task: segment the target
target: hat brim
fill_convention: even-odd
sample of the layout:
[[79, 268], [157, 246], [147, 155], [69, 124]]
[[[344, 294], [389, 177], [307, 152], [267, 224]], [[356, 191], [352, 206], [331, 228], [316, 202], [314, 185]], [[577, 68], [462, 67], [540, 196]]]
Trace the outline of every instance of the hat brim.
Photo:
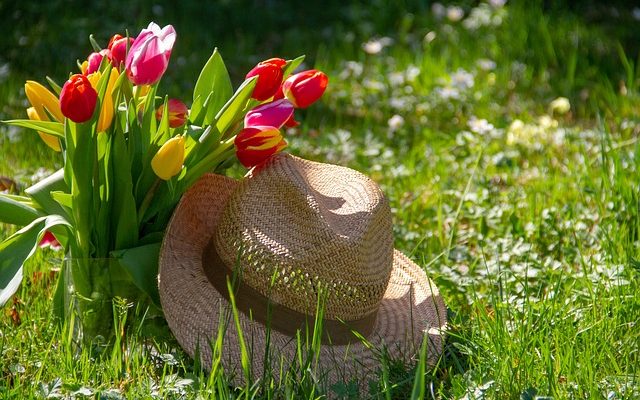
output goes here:
[[[173, 215], [166, 232], [159, 258], [159, 289], [164, 314], [171, 330], [180, 344], [191, 357], [199, 356], [203, 367], [211, 369], [214, 353], [218, 351], [223, 366], [238, 385], [245, 381], [241, 365], [241, 350], [238, 332], [231, 313], [231, 306], [224, 296], [210, 283], [204, 269], [202, 255], [211, 238], [229, 197], [240, 182], [221, 175], [206, 174], [182, 198]], [[373, 332], [364, 341], [356, 341], [346, 345], [322, 345], [318, 373], [327, 382], [345, 381], [370, 376], [380, 367], [380, 354], [384, 350], [390, 358], [410, 362], [414, 360], [427, 334], [427, 364], [433, 365], [442, 353], [446, 323], [446, 308], [437, 288], [420, 267], [398, 251], [394, 250], [393, 268], [389, 284], [379, 308]], [[243, 312], [239, 312], [239, 321], [249, 354], [253, 355], [252, 364], [253, 378], [260, 378], [268, 367], [275, 378], [296, 360], [297, 340], [273, 329], [269, 330], [261, 323], [253, 320]], [[221, 331], [224, 335], [223, 345], [216, 350], [212, 344]], [[267, 349], [270, 356], [265, 358]]]

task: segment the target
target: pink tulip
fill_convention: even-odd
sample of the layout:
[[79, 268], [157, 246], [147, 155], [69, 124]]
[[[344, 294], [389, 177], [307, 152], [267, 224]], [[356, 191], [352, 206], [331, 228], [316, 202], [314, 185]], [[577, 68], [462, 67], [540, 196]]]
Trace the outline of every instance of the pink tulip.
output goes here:
[[127, 46], [131, 47], [134, 42], [134, 38], [128, 37], [130, 38], [124, 37], [116, 33], [111, 39], [108, 46], [109, 52], [109, 59], [114, 67], [119, 68], [125, 62], [126, 58], [127, 50]]
[[160, 80], [167, 68], [172, 49], [176, 38], [176, 33], [172, 25], [168, 25], [161, 29], [157, 24], [151, 22], [147, 28], [142, 30], [133, 43], [127, 55], [125, 65], [128, 77], [131, 82], [136, 85], [147, 85], [154, 84]]
[[109, 55], [109, 49], [104, 49], [99, 52], [94, 52], [89, 55], [87, 59], [88, 64], [87, 69], [85, 72], [85, 76], [91, 74], [99, 70], [101, 64], [104, 57]]
[[287, 99], [282, 99], [258, 106], [247, 113], [244, 120], [245, 127], [254, 126], [271, 126], [279, 129], [281, 127], [293, 116], [294, 108], [292, 104]]
[[41, 240], [39, 244], [40, 249], [41, 248], [49, 248], [55, 251], [59, 251], [63, 247], [61, 245], [55, 237], [50, 231], [46, 231]]

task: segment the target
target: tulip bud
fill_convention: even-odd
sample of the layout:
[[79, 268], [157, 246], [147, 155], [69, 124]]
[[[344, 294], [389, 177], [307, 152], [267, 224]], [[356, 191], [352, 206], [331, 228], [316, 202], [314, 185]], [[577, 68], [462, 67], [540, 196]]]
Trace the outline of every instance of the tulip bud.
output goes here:
[[184, 162], [185, 144], [185, 140], [183, 136], [178, 136], [170, 139], [163, 144], [154, 157], [151, 162], [152, 169], [157, 176], [165, 181], [170, 179], [176, 175], [181, 171]]
[[245, 117], [244, 122], [245, 127], [254, 126], [271, 126], [279, 129], [281, 127], [293, 116], [294, 108], [292, 104], [287, 99], [282, 99], [258, 106], [248, 112]]
[[113, 67], [119, 68], [125, 62], [127, 53], [127, 46], [132, 47], [134, 42], [134, 39], [130, 37], [129, 38], [123, 37], [119, 34], [115, 34], [111, 39], [108, 46], [109, 52], [109, 59]]
[[147, 28], [142, 30], [131, 46], [125, 62], [127, 74], [130, 81], [135, 85], [149, 85], [157, 83], [165, 72], [167, 68], [172, 49], [176, 38], [176, 33], [172, 25], [168, 25], [161, 29], [157, 24], [151, 22]]
[[76, 123], [80, 123], [85, 122], [92, 118], [97, 102], [97, 93], [86, 76], [79, 74], [73, 74], [65, 83], [60, 94], [60, 107], [63, 115]]
[[243, 129], [236, 137], [234, 142], [236, 149], [236, 154], [239, 160], [245, 167], [250, 168], [259, 165], [275, 154], [283, 149], [288, 145], [277, 128], [270, 126], [252, 126]]
[[[188, 114], [188, 108], [184, 103], [177, 99], [168, 99], [169, 124], [170, 128], [176, 128], [181, 126], [185, 124], [187, 120]], [[156, 119], [161, 122], [164, 110], [164, 105], [162, 105], [156, 109]]]
[[246, 79], [256, 76], [258, 77], [252, 96], [255, 99], [259, 101], [264, 101], [275, 95], [282, 82], [283, 76], [283, 68], [286, 64], [285, 60], [278, 58], [274, 58], [263, 61], [258, 64], [246, 75]]
[[323, 95], [328, 83], [328, 78], [323, 72], [315, 70], [307, 70], [291, 76], [284, 82], [282, 87], [284, 95], [296, 108], [306, 108], [316, 101]]
[[104, 49], [99, 52], [94, 52], [89, 55], [87, 59], [87, 67], [83, 74], [87, 75], [91, 74], [99, 70], [101, 64], [104, 57], [109, 55], [109, 49]]

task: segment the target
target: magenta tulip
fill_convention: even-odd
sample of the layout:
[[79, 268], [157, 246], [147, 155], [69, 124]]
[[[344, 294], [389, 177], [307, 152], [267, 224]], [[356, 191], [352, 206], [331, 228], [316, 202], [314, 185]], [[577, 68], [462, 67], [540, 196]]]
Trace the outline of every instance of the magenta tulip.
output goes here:
[[294, 108], [292, 104], [287, 99], [282, 99], [258, 106], [247, 113], [244, 120], [245, 127], [254, 126], [271, 126], [279, 129], [281, 127], [293, 116]]
[[127, 55], [125, 65], [128, 78], [134, 85], [147, 85], [154, 84], [160, 80], [167, 68], [172, 49], [176, 38], [176, 33], [172, 25], [168, 25], [161, 29], [157, 24], [151, 22], [147, 28], [142, 30], [133, 43]]
[[85, 71], [85, 75], [89, 75], [99, 70], [101, 64], [104, 57], [109, 55], [109, 49], [104, 49], [99, 52], [94, 52], [89, 55], [87, 59], [88, 64], [87, 65], [87, 70]]

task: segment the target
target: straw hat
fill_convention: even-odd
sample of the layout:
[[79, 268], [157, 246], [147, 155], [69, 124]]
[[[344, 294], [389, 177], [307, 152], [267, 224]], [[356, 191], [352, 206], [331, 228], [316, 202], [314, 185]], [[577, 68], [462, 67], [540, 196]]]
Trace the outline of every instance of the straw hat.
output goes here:
[[[426, 335], [428, 364], [433, 365], [443, 351], [443, 334], [446, 323], [446, 309], [438, 290], [420, 267], [393, 248], [391, 212], [387, 200], [377, 185], [361, 173], [339, 166], [308, 161], [286, 154], [279, 154], [241, 181], [214, 174], [205, 175], [183, 196], [169, 224], [160, 254], [159, 287], [163, 309], [170, 328], [183, 348], [193, 357], [198, 355], [205, 368], [210, 368], [218, 353], [225, 371], [232, 373], [237, 384], [244, 382], [239, 335], [231, 310], [227, 281], [231, 282], [243, 338], [250, 355], [253, 378], [260, 378], [268, 368], [276, 378], [296, 361], [296, 333], [304, 339], [308, 328], [312, 332], [319, 298], [323, 308], [322, 340], [317, 375], [328, 383], [370, 376], [380, 367], [379, 354], [384, 351], [391, 358], [414, 362]], [[224, 344], [217, 347], [213, 343], [222, 331]]]

